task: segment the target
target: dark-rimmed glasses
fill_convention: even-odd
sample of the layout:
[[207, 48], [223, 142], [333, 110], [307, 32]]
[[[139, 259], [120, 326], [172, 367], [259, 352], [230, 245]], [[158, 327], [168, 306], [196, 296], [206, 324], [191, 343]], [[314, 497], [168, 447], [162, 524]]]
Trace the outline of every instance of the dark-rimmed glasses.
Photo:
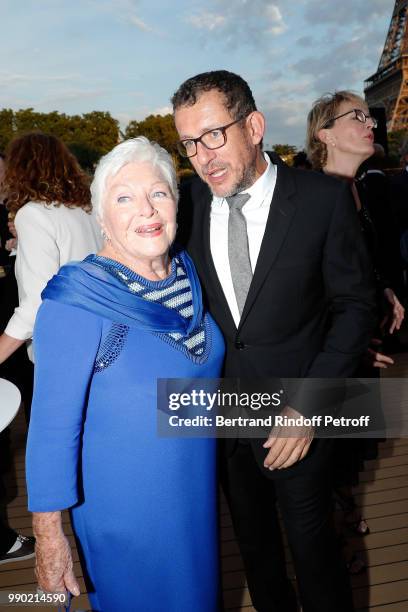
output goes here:
[[325, 123], [322, 129], [331, 128], [335, 120], [345, 116], [351, 113], [355, 113], [354, 119], [364, 124], [367, 120], [371, 119], [374, 130], [378, 124], [378, 120], [371, 116], [366, 114], [363, 110], [359, 109], [352, 109], [331, 119], [330, 119]]
[[210, 150], [214, 150], [222, 147], [226, 144], [227, 140], [226, 130], [233, 125], [245, 119], [247, 115], [244, 115], [226, 125], [214, 128], [203, 133], [200, 137], [181, 140], [177, 144], [177, 148], [181, 156], [187, 158], [191, 158], [197, 154], [197, 143], [201, 143], [205, 147]]

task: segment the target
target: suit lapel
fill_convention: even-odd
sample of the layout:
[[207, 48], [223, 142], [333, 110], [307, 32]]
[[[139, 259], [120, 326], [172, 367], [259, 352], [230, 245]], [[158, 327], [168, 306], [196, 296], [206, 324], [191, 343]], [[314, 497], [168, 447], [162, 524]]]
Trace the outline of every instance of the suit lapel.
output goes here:
[[261, 289], [267, 275], [273, 265], [286, 236], [292, 221], [296, 208], [292, 198], [296, 190], [291, 170], [282, 162], [278, 156], [274, 154], [270, 154], [273, 163], [277, 164], [277, 178], [266, 226], [254, 274], [238, 329], [241, 329]]

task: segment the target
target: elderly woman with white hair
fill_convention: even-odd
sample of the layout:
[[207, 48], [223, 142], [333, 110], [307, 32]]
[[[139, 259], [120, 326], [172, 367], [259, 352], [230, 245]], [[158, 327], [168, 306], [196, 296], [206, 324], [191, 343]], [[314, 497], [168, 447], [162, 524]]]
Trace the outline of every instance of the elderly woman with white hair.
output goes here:
[[215, 439], [157, 436], [156, 387], [157, 378], [212, 378], [220, 375], [224, 349], [221, 334], [202, 304], [199, 282], [189, 256], [172, 245], [176, 234], [177, 186], [174, 167], [168, 152], [141, 136], [118, 144], [98, 165], [91, 188], [93, 204], [102, 229], [104, 245], [100, 253], [62, 267], [45, 288], [35, 328], [36, 378], [27, 453], [29, 508], [32, 512], [37, 556], [36, 572], [40, 588], [49, 591], [66, 590], [77, 596], [79, 587], [74, 575], [70, 548], [61, 524], [61, 510], [70, 508], [93, 610], [106, 612], [155, 611], [178, 612], [185, 610], [208, 612], [217, 610], [218, 588], [215, 451]]

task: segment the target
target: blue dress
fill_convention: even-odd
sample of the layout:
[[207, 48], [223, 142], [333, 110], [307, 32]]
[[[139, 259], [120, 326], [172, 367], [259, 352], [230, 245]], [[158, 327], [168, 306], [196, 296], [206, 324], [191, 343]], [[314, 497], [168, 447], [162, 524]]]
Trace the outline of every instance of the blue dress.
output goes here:
[[222, 337], [211, 316], [203, 311], [198, 281], [189, 257], [182, 251], [177, 257], [192, 289], [192, 302], [181, 317], [179, 306], [173, 309], [136, 295], [135, 287], [152, 296], [162, 296], [171, 291], [172, 283], [179, 283], [180, 268], [173, 265], [170, 277], [158, 283], [142, 279], [122, 265], [92, 255], [83, 262], [64, 266], [48, 285], [37, 318], [34, 337], [36, 367], [35, 388], [27, 451], [27, 479], [30, 511], [52, 511], [70, 508], [74, 528], [82, 553], [89, 582], [89, 595], [93, 610], [104, 612], [212, 612], [218, 609], [219, 579], [217, 532], [216, 440], [203, 438], [161, 438], [157, 435], [156, 378], [218, 377], [221, 371], [224, 349]]

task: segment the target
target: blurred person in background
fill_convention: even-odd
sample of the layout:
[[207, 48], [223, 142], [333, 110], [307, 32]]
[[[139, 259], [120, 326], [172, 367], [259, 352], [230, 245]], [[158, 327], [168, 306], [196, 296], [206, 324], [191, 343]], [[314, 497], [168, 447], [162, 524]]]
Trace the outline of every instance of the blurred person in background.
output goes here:
[[[363, 205], [367, 210], [373, 225], [376, 238], [376, 244], [377, 258], [380, 262], [380, 268], [387, 285], [392, 288], [395, 293], [402, 298], [404, 292], [403, 267], [400, 250], [400, 238], [391, 189], [391, 180], [384, 171], [386, 163], [386, 157], [383, 145], [374, 142], [374, 153], [360, 167], [356, 181], [357, 190]], [[386, 328], [382, 325], [382, 333], [383, 347], [385, 352], [389, 351], [393, 352], [401, 349], [397, 333], [389, 334]], [[384, 325], [386, 322], [387, 309], [383, 305]]]
[[9, 145], [6, 151], [6, 167], [2, 190], [6, 198], [9, 217], [14, 223], [18, 238], [15, 271], [18, 287], [19, 303], [0, 338], [0, 365], [22, 345], [28, 341], [28, 356], [33, 361], [31, 342], [35, 319], [41, 300], [41, 293], [47, 282], [61, 266], [71, 260], [81, 260], [87, 255], [98, 250], [101, 240], [95, 220], [91, 213], [90, 193], [88, 179], [75, 158], [58, 138], [38, 132], [16, 137]]
[[[326, 94], [315, 102], [308, 116], [307, 135], [307, 147], [308, 157], [314, 169], [348, 182], [353, 196], [364, 240], [373, 265], [376, 287], [378, 319], [391, 335], [400, 328], [404, 318], [404, 309], [397, 297], [388, 278], [387, 264], [390, 260], [381, 251], [376, 227], [370, 215], [369, 205], [364, 198], [364, 191], [358, 189], [355, 178], [360, 165], [374, 153], [374, 135], [373, 130], [376, 126], [376, 120], [370, 116], [366, 102], [359, 96], [349, 91], [339, 91], [332, 94]], [[353, 497], [352, 488], [358, 481], [358, 473], [362, 466], [363, 458], [373, 458], [373, 440], [350, 439], [336, 441], [335, 452], [335, 480], [336, 498], [344, 513], [343, 535], [348, 527], [356, 535], [365, 535], [369, 533], [368, 524], [361, 515]], [[393, 363], [392, 359], [377, 350], [381, 343], [380, 338], [375, 338], [369, 351], [370, 361], [360, 365], [354, 376], [363, 377], [374, 377], [378, 375], [378, 368], [383, 368]], [[365, 562], [353, 552], [346, 542], [345, 552], [350, 573], [359, 573], [365, 569]], [[381, 337], [382, 329], [378, 329], [378, 336]]]
[[[376, 280], [378, 313], [385, 327], [385, 316], [388, 322], [388, 330], [390, 334], [400, 329], [404, 316], [404, 310], [395, 292], [389, 277], [394, 276], [395, 270], [389, 266], [389, 260], [386, 252], [379, 247], [384, 243], [379, 242], [378, 229], [372, 219], [369, 209], [370, 203], [364, 199], [364, 189], [359, 190], [355, 180], [358, 169], [363, 162], [374, 154], [374, 138], [373, 129], [376, 125], [376, 120], [370, 116], [366, 102], [353, 92], [339, 91], [332, 94], [327, 94], [315, 102], [308, 116], [307, 148], [309, 157], [314, 169], [349, 182], [363, 234], [372, 262]], [[379, 367], [385, 367], [393, 361], [389, 358], [385, 358], [379, 353], [375, 365]]]
[[402, 144], [400, 152], [401, 156], [400, 162], [402, 169], [399, 173], [391, 177], [390, 181], [391, 185], [391, 201], [395, 216], [400, 239], [400, 252], [402, 260], [402, 264], [405, 271], [405, 283], [404, 281], [405, 299], [408, 293], [406, 277], [407, 277], [408, 259], [408, 137]]
[[400, 226], [401, 232], [408, 229], [408, 137], [402, 144], [400, 151], [401, 158], [400, 161], [402, 170], [391, 178], [391, 189], [394, 209]]
[[311, 164], [307, 158], [307, 156], [306, 152], [302, 150], [297, 153], [296, 154], [293, 158], [293, 167], [302, 169], [306, 170], [310, 170], [312, 168]]
[[[4, 331], [18, 304], [18, 290], [15, 275], [16, 239], [13, 234], [14, 226], [9, 220], [6, 205], [7, 199], [4, 193], [3, 183], [5, 172], [5, 155], [0, 153], [0, 334]], [[33, 380], [33, 366], [28, 357], [25, 347], [21, 345], [4, 363], [0, 364], [0, 377], [4, 378], [15, 384], [19, 388], [21, 395], [27, 419], [31, 404]], [[8, 437], [8, 428], [2, 435], [2, 447], [5, 448]]]
[[[10, 455], [8, 429], [0, 432], [0, 565], [30, 558], [34, 556], [34, 538], [23, 535], [10, 528], [8, 524], [6, 505], [8, 500], [6, 488], [4, 484], [2, 474], [8, 471], [10, 464]], [[2, 186], [5, 170], [4, 154], [0, 153], [0, 332], [2, 331], [17, 302], [17, 289], [14, 274], [14, 257], [10, 257], [10, 251], [6, 248], [11, 237], [8, 227], [7, 211], [3, 199]], [[28, 361], [26, 353], [22, 347], [10, 360], [10, 364], [0, 366], [0, 377], [17, 384], [27, 404], [27, 392], [24, 397], [24, 391], [27, 391], [24, 381], [25, 366]]]

